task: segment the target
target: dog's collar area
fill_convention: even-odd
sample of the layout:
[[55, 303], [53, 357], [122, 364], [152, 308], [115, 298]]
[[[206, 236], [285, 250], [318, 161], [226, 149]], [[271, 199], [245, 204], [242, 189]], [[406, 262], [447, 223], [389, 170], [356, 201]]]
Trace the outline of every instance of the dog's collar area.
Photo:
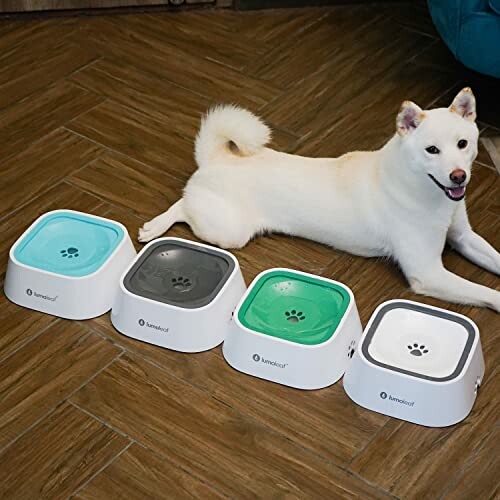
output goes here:
[[466, 186], [458, 186], [454, 188], [447, 187], [443, 185], [432, 175], [428, 173], [428, 175], [434, 182], [445, 194], [450, 200], [455, 201], [461, 201], [465, 196]]

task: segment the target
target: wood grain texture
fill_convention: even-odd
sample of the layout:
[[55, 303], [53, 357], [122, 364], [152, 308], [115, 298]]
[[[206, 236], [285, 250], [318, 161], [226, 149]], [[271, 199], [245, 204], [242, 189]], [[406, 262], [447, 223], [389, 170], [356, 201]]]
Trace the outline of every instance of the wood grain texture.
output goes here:
[[[342, 58], [348, 56], [346, 46], [355, 40], [359, 43], [369, 43], [372, 35], [383, 31], [374, 29], [369, 26], [380, 19], [379, 15], [374, 16], [373, 11], [357, 6], [350, 6], [346, 8], [337, 9], [332, 13], [327, 13], [308, 25], [298, 24], [293, 24], [288, 27], [286, 34], [289, 38], [281, 39], [280, 32], [274, 34], [274, 47], [262, 55], [255, 55], [245, 67], [246, 71], [263, 79], [278, 83], [283, 89], [298, 85], [297, 78], [293, 77], [293, 66], [297, 64], [301, 66], [301, 75], [309, 75], [323, 71], [328, 67], [338, 67], [342, 65]], [[339, 42], [333, 46], [329, 41], [333, 38], [338, 38]], [[382, 42], [387, 43], [385, 36]], [[364, 53], [359, 49], [360, 54]]]
[[40, 313], [33, 312], [27, 315], [25, 310], [12, 303], [2, 294], [0, 298], [0, 316], [2, 320], [0, 323], [0, 362], [7, 357], [32, 338], [40, 333], [48, 326], [56, 321], [54, 317]]
[[92, 92], [97, 92], [122, 105], [149, 116], [154, 119], [163, 122], [165, 130], [177, 130], [179, 134], [191, 139], [196, 133], [201, 116], [213, 102], [205, 97], [175, 85], [153, 75], [147, 74], [131, 66], [120, 64], [113, 60], [103, 59], [70, 76], [72, 81]]
[[498, 425], [492, 432], [480, 452], [476, 454], [466, 467], [463, 473], [449, 491], [443, 496], [448, 500], [454, 500], [474, 498], [494, 499], [500, 497], [500, 483], [499, 479], [500, 465], [500, 455], [498, 451], [500, 448], [500, 431]]
[[[496, 457], [500, 346], [498, 316], [491, 311], [413, 295], [398, 267], [388, 260], [355, 257], [320, 244], [282, 235], [263, 235], [236, 252], [247, 285], [263, 269], [286, 266], [339, 280], [352, 287], [363, 325], [381, 301], [398, 297], [416, 300], [465, 314], [479, 325], [487, 373], [472, 414], [460, 424], [444, 429], [425, 429], [356, 407], [345, 395], [340, 382], [321, 391], [299, 391], [243, 375], [225, 364], [220, 348], [201, 354], [182, 354], [136, 341], [113, 330], [108, 314], [85, 322], [68, 322], [10, 304], [3, 295], [0, 299], [0, 444], [0, 498], [170, 498], [199, 497], [276, 498], [492, 498], [498, 494]], [[479, 126], [485, 139], [499, 137], [498, 98], [491, 85], [481, 84], [455, 62], [433, 28], [424, 2], [401, 2], [271, 11], [204, 10], [142, 14], [0, 19], [0, 250], [0, 285], [4, 278], [8, 247], [40, 213], [59, 208], [82, 210], [124, 223], [138, 251], [137, 229], [180, 197], [185, 182], [195, 169], [192, 147], [202, 113], [213, 104], [230, 101], [263, 115], [274, 131], [272, 148], [314, 156], [329, 156], [360, 148], [375, 149], [394, 133], [394, 119], [401, 100], [411, 98], [423, 106], [448, 106], [460, 86], [472, 85], [479, 103]], [[496, 247], [500, 247], [500, 183], [486, 148], [481, 146], [467, 195], [468, 212], [473, 227]], [[446, 247], [442, 260], [448, 269], [489, 287], [498, 287], [498, 277], [482, 270]], [[187, 224], [175, 224], [167, 235], [197, 240]]]
[[138, 445], [134, 444], [78, 493], [78, 498], [83, 500], [114, 499], [133, 500], [171, 498], [201, 498], [209, 500], [222, 498], [226, 498], [209, 486], [183, 471], [164, 458]]
[[114, 18], [109, 21], [122, 30], [130, 30], [134, 33], [135, 39], [153, 45], [161, 44], [161, 46], [168, 47], [190, 54], [196, 57], [207, 58], [235, 68], [240, 68], [253, 56], [253, 51], [248, 51], [248, 41], [244, 38], [233, 40], [231, 44], [227, 44], [227, 35], [225, 31], [213, 27], [207, 31], [207, 19], [201, 18], [199, 23], [181, 14], [176, 16], [166, 13], [141, 16], [130, 16], [120, 19]]
[[[0, 209], [0, 216], [4, 216], [25, 204], [32, 198], [37, 196], [61, 181], [67, 175], [77, 170], [96, 158], [100, 153], [100, 148], [89, 140], [75, 135], [63, 129], [59, 128], [52, 133], [46, 135], [40, 140], [2, 163], [2, 182], [0, 186], [0, 195], [2, 202]], [[25, 223], [29, 222], [30, 218], [26, 218]]]
[[[50, 58], [45, 58], [45, 64], [39, 65], [37, 59], [26, 62], [26, 66], [35, 66], [30, 73], [23, 73], [14, 77], [10, 77], [6, 83], [0, 85], [0, 107], [6, 106], [14, 101], [27, 97], [37, 90], [44, 87], [53, 80], [56, 75], [63, 77], [91, 63], [95, 58], [92, 54], [76, 46], [71, 46], [63, 42], [58, 46], [48, 49], [51, 56]], [[5, 64], [1, 60], [0, 64]]]
[[[30, 57], [26, 50], [30, 45], [30, 39], [33, 43], [42, 45], [49, 44], [56, 40], [66, 39], [71, 32], [68, 23], [64, 22], [55, 23], [50, 20], [39, 19], [35, 21], [31, 20], [8, 20], [3, 17], [0, 21], [0, 32], [2, 35], [0, 42], [2, 49], [2, 53], [0, 57], [9, 57], [12, 52], [23, 46], [25, 50], [21, 57]], [[3, 67], [2, 71], [12, 72], [16, 74], [20, 73], [20, 69], [15, 67]]]
[[[411, 32], [415, 32], [424, 34], [435, 39], [439, 39], [439, 35], [430, 17], [426, 2], [413, 2], [411, 10], [411, 14], [409, 16], [408, 5], [404, 3], [398, 3], [394, 2], [386, 5], [386, 12], [396, 26], [401, 26], [407, 29]], [[446, 66], [442, 66], [440, 70], [446, 70]]]
[[479, 142], [479, 152], [476, 161], [495, 170], [500, 176], [500, 130], [491, 127], [487, 127], [482, 130]]
[[142, 360], [125, 355], [74, 395], [71, 399], [84, 409], [107, 421], [136, 440], [171, 459], [178, 466], [219, 489], [228, 495], [241, 497], [283, 495], [327, 497], [343, 494], [345, 498], [368, 495], [371, 499], [385, 497], [364, 482], [291, 442], [287, 439], [246, 417], [210, 395]]
[[[331, 13], [331, 9], [323, 7], [315, 7], [298, 11], [293, 9], [274, 9], [271, 16], [268, 12], [258, 10], [234, 13], [230, 11], [224, 11], [225, 20], [221, 15], [217, 16], [224, 21], [224, 26], [243, 36], [253, 44], [255, 40], [264, 44], [263, 52], [267, 53], [278, 45], [285, 45], [295, 40], [300, 33], [321, 21], [325, 15]], [[340, 9], [336, 9], [339, 16], [340, 14]]]
[[487, 215], [492, 214], [500, 217], [500, 212], [498, 204], [499, 198], [497, 188], [497, 183], [499, 176], [497, 173], [489, 169], [481, 168], [476, 162], [473, 166], [472, 176], [473, 182], [470, 186], [470, 192], [468, 195], [467, 202], [469, 210], [469, 217], [473, 224], [479, 224], [483, 222], [485, 218], [482, 213], [484, 210], [487, 211]]
[[24, 24], [16, 23], [20, 28], [11, 31], [3, 36], [0, 45], [6, 48], [0, 55], [0, 109], [20, 99], [28, 96], [37, 90], [42, 89], [56, 80], [65, 77], [96, 60], [96, 56], [92, 53], [71, 42], [69, 36], [72, 32], [69, 23], [62, 22], [56, 27], [46, 22], [33, 22]]
[[144, 217], [151, 218], [163, 211], [171, 204], [181, 197], [184, 183], [160, 170], [132, 160], [128, 157], [114, 153], [107, 153], [86, 168], [69, 177], [69, 181], [79, 187], [115, 204], [123, 206]]
[[111, 461], [129, 445], [129, 440], [88, 416], [69, 404], [65, 403], [53, 413], [43, 419], [0, 455], [0, 497], [5, 498], [19, 499], [49, 498], [54, 500], [66, 498]]
[[[207, 97], [225, 102], [237, 102], [243, 106], [259, 107], [269, 102], [280, 93], [279, 88], [271, 84], [206, 58], [195, 56], [147, 34], [138, 33], [126, 26], [107, 23], [106, 19], [92, 19], [86, 23], [87, 38], [84, 43], [89, 45], [99, 53], [109, 59], [113, 59], [122, 65], [130, 65], [142, 71]], [[101, 29], [102, 23], [106, 23], [106, 29]], [[181, 12], [175, 15], [187, 15]]]
[[103, 101], [104, 98], [86, 91], [71, 84], [63, 81], [33, 94], [29, 97], [0, 111], [0, 133], [2, 137], [2, 143], [0, 147], [0, 154], [3, 160], [20, 152], [27, 147], [63, 126], [77, 116]]
[[186, 159], [190, 158], [193, 147], [193, 139], [167, 127], [165, 123], [111, 101], [108, 101], [84, 114], [67, 125], [69, 129], [102, 145], [113, 150], [118, 151], [135, 159], [160, 169], [165, 165], [170, 165], [178, 171], [184, 170], [186, 176], [195, 169], [194, 161], [190, 159], [191, 169], [186, 164]]
[[[372, 12], [361, 11], [360, 25], [347, 15], [344, 27], [333, 14], [323, 20], [323, 37], [327, 38], [334, 29], [330, 26], [335, 25], [339, 46], [319, 65], [304, 75], [302, 80], [293, 80], [293, 85], [263, 110], [267, 119], [279, 126], [298, 133], [306, 134], [312, 131], [324, 134], [326, 129], [354, 110], [359, 115], [366, 110], [369, 114], [378, 100], [380, 91], [384, 93], [384, 106], [376, 108], [367, 118], [381, 111], [394, 113], [391, 103], [398, 109], [400, 104], [399, 93], [395, 94], [390, 82], [397, 80], [401, 87], [398, 92], [420, 101], [438, 97], [443, 87], [451, 86], [452, 76], [438, 74], [428, 80], [411, 65], [407, 65], [406, 55], [432, 43], [425, 36], [416, 34], [410, 37], [390, 24], [382, 14], [374, 16]], [[282, 63], [290, 72], [294, 59], [291, 55]], [[300, 58], [310, 61], [306, 51], [299, 50]], [[273, 64], [269, 63], [266, 70], [275, 72]], [[388, 29], [394, 32], [392, 37], [386, 37]], [[354, 45], [358, 48], [354, 53], [348, 48]], [[349, 119], [354, 123], [358, 117], [354, 115]], [[317, 26], [313, 25], [310, 30], [315, 30]], [[410, 85], [418, 85], [417, 90]]]
[[77, 323], [59, 320], [52, 324], [41, 334], [15, 352], [0, 364], [0, 448], [6, 445], [46, 413], [53, 408], [89, 379], [100, 369], [106, 366], [121, 351], [109, 343], [90, 333]]

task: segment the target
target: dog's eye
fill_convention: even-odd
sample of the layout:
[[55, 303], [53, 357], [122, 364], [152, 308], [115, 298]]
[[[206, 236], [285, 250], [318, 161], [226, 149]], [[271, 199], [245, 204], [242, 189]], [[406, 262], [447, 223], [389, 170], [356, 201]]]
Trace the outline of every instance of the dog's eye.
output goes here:
[[439, 154], [440, 150], [435, 146], [430, 146], [425, 149], [429, 154]]
[[463, 139], [462, 139], [458, 141], [457, 146], [459, 149], [463, 149], [467, 147], [468, 143], [467, 140]]

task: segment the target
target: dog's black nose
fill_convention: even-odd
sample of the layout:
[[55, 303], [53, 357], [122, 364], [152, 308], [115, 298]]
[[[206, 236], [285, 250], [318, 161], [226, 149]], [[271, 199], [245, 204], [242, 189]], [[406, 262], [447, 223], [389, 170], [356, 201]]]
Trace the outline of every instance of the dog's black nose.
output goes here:
[[465, 171], [461, 169], [454, 169], [450, 174], [450, 180], [455, 183], [457, 184], [461, 184], [465, 181], [467, 176]]

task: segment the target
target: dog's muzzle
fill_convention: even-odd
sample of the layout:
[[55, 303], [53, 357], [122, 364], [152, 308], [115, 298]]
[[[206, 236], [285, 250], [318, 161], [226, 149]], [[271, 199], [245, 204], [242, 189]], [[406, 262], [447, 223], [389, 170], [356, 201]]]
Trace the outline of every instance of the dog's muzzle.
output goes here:
[[445, 193], [447, 197], [453, 201], [461, 201], [465, 196], [466, 187], [465, 185], [454, 187], [447, 187], [441, 184], [435, 177], [430, 174], [427, 174], [441, 190]]

